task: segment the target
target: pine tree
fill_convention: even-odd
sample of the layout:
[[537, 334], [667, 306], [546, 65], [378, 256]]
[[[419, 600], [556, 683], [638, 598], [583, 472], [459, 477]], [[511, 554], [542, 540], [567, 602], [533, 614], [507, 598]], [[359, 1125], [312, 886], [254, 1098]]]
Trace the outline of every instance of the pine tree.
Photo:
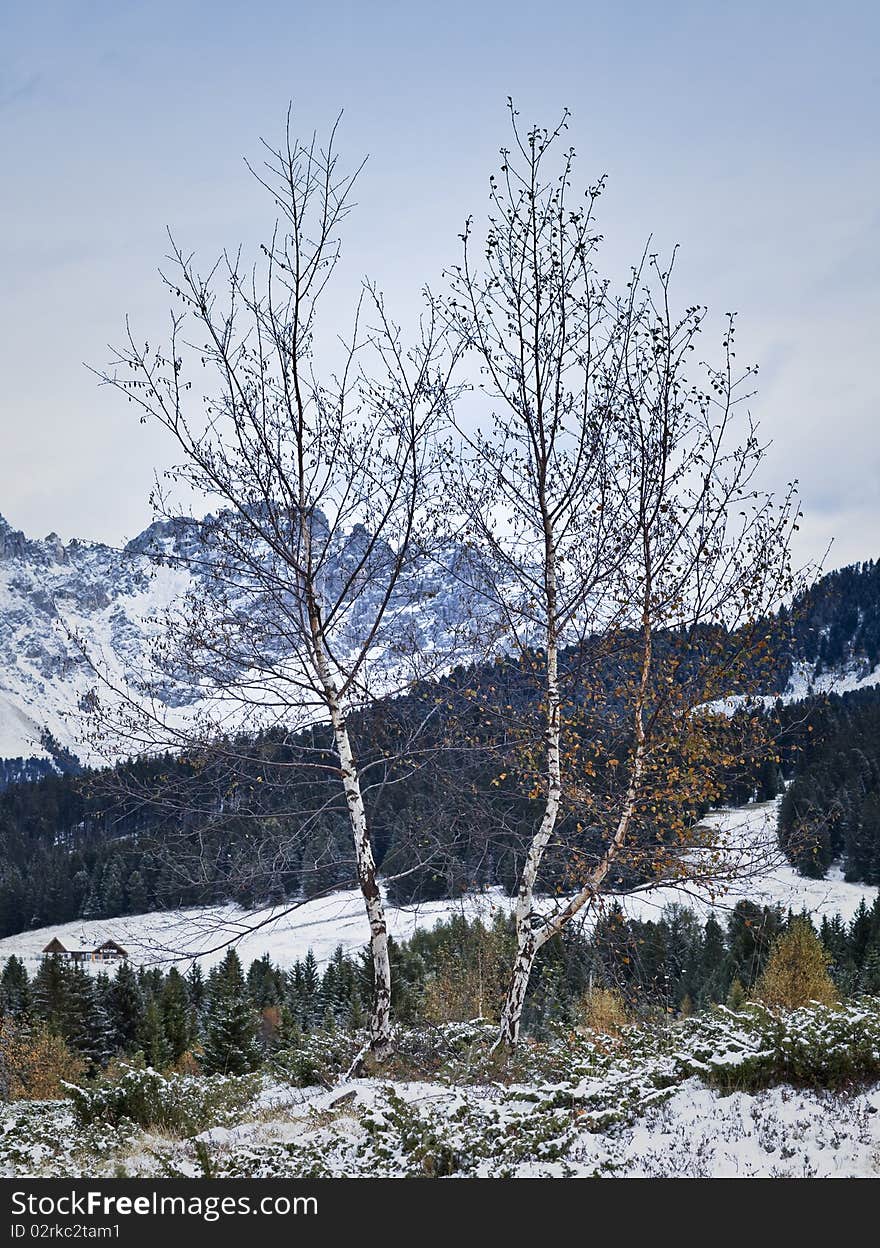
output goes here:
[[148, 896], [146, 887], [141, 870], [134, 869], [129, 875], [125, 885], [126, 905], [126, 913], [135, 914], [143, 913], [148, 907]]
[[872, 944], [867, 950], [864, 963], [859, 975], [858, 987], [861, 992], [873, 995], [880, 995], [880, 944]]
[[872, 916], [863, 897], [857, 911], [851, 923], [849, 931], [849, 939], [850, 955], [856, 966], [861, 966], [864, 962], [867, 948], [871, 938], [872, 930]]
[[107, 1005], [118, 1048], [132, 1053], [138, 1046], [138, 1036], [144, 1005], [142, 993], [135, 973], [126, 961], [119, 965], [110, 987]]
[[198, 1032], [200, 1028], [201, 1018], [205, 1003], [206, 992], [203, 973], [199, 964], [194, 961], [186, 977], [186, 984], [193, 1013], [193, 1024], [194, 1032]]
[[100, 898], [102, 914], [107, 917], [111, 917], [121, 914], [124, 910], [124, 893], [121, 869], [118, 860], [112, 859], [106, 865], [102, 876]]
[[69, 1046], [85, 1056], [89, 1056], [90, 1040], [90, 1022], [95, 1006], [95, 996], [92, 981], [88, 973], [80, 966], [75, 965], [67, 970], [67, 989], [64, 1013], [62, 1023], [62, 1033]]
[[766, 1004], [775, 1008], [796, 1009], [813, 1002], [833, 1006], [838, 1000], [838, 994], [829, 972], [830, 958], [808, 920], [800, 916], [793, 920], [785, 932], [778, 937], [772, 948], [765, 968], [756, 986], [755, 997]]
[[729, 990], [726, 1003], [728, 1008], [735, 1012], [739, 1011], [746, 1003], [747, 997], [745, 990], [739, 978], [735, 977], [732, 982]]
[[0, 977], [0, 1015], [9, 1015], [19, 1018], [28, 1016], [31, 1008], [31, 990], [26, 967], [21, 959], [13, 955], [8, 960]]
[[55, 955], [43, 958], [33, 982], [33, 1005], [36, 1015], [45, 1022], [48, 1030], [52, 1035], [63, 1036], [65, 1019], [67, 1015], [68, 977], [66, 965]]
[[161, 993], [164, 982], [162, 971], [157, 967], [151, 968], [140, 966], [137, 973], [138, 983], [145, 1000], [151, 994], [158, 998]]
[[366, 1009], [357, 984], [355, 984], [349, 1003], [346, 1026], [350, 1032], [359, 1032], [366, 1024]]
[[82, 916], [89, 889], [89, 876], [85, 870], [81, 869], [73, 875], [71, 883], [73, 917]]
[[302, 1044], [302, 1030], [293, 1012], [287, 1004], [283, 1004], [279, 1011], [278, 1025], [273, 1038], [273, 1046], [277, 1049], [296, 1049]]
[[85, 1053], [94, 1067], [103, 1069], [115, 1051], [115, 1031], [108, 1006], [111, 988], [109, 977], [103, 971], [95, 979], [93, 985], [93, 1003], [92, 1012], [88, 1022]]
[[168, 1052], [160, 1007], [155, 995], [150, 993], [145, 1002], [137, 1032], [137, 1043], [147, 1062], [153, 1069], [160, 1070], [168, 1063]]
[[102, 905], [99, 872], [95, 872], [91, 877], [88, 890], [82, 903], [79, 917], [88, 920], [100, 918]]
[[715, 917], [711, 914], [705, 923], [700, 959], [700, 984], [698, 994], [700, 1006], [723, 1000], [727, 991], [726, 954], [723, 929]]
[[252, 963], [248, 972], [247, 981], [248, 992], [255, 1007], [260, 1010], [268, 1006], [278, 1005], [283, 996], [283, 978], [276, 971], [267, 954]]
[[283, 1008], [288, 1014], [293, 1024], [299, 1033], [307, 1029], [306, 1017], [307, 1013], [303, 987], [302, 964], [298, 960], [288, 971], [286, 981], [286, 988]]
[[345, 1022], [347, 1017], [353, 977], [350, 973], [341, 945], [336, 950], [324, 973], [321, 985], [321, 995], [324, 1006], [325, 1029], [327, 1029], [327, 1018], [332, 1020], [331, 1030], [335, 1029], [336, 1023]]
[[302, 962], [297, 962], [292, 971], [291, 979], [292, 983], [288, 998], [289, 1004], [294, 1011], [298, 1022], [303, 1030], [310, 1031], [317, 1027], [323, 1012], [321, 999], [321, 981], [315, 957], [311, 948]]
[[162, 1026], [171, 1062], [176, 1062], [191, 1047], [193, 1036], [193, 1021], [187, 984], [177, 969], [173, 967], [169, 971], [162, 989], [161, 1002]]
[[306, 998], [316, 997], [319, 993], [320, 981], [317, 964], [313, 951], [309, 949], [302, 965], [303, 989]]
[[204, 1029], [205, 1037], [201, 1064], [205, 1073], [242, 1074], [257, 1068], [262, 1060], [257, 1040], [259, 1021], [247, 996], [245, 980], [239, 959], [234, 949], [230, 949], [220, 966], [209, 977]]
[[740, 901], [735, 905], [728, 924], [728, 973], [731, 979], [737, 977], [747, 990], [752, 986], [763, 969], [773, 941], [778, 933], [782, 923], [782, 916], [777, 908], [760, 907], [749, 901]]

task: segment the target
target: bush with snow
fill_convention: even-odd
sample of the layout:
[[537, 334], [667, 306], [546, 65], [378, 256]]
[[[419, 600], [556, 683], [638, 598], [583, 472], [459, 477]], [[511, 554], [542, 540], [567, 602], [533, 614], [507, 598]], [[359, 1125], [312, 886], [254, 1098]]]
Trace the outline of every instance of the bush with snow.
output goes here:
[[756, 1003], [736, 1012], [722, 1007], [666, 1025], [624, 1025], [615, 1037], [595, 1031], [561, 1033], [549, 1044], [524, 1044], [512, 1060], [491, 1051], [492, 1028], [479, 1022], [402, 1032], [394, 1065], [373, 1078], [345, 1078], [358, 1047], [352, 1037], [304, 1037], [301, 1044], [275, 1058], [273, 1069], [249, 1076], [166, 1076], [135, 1066], [95, 1085], [70, 1088], [68, 1102], [20, 1102], [0, 1110], [0, 1170], [22, 1174], [114, 1173], [222, 1177], [605, 1175], [609, 1174], [836, 1174], [880, 1172], [880, 1000], [866, 997], [834, 1008], [816, 1004], [794, 1011], [775, 1011]]
[[116, 1077], [100, 1080], [97, 1084], [88, 1086], [67, 1085], [75, 1117], [84, 1127], [100, 1122], [114, 1127], [127, 1122], [168, 1133], [190, 1134], [229, 1117], [248, 1103], [258, 1091], [258, 1081], [244, 1077], [177, 1075], [166, 1076], [149, 1067], [124, 1066]]

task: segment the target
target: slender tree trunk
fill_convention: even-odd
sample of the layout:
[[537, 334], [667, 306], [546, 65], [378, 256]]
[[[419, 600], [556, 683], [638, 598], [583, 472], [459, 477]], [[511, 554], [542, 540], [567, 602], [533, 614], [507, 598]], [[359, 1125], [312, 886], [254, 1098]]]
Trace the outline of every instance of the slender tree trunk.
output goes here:
[[525, 999], [532, 970], [539, 945], [535, 932], [530, 928], [526, 933], [518, 936], [518, 947], [513, 970], [502, 1013], [498, 1038], [494, 1047], [514, 1048], [518, 1042]]
[[[640, 680], [634, 716], [635, 747], [631, 777], [622, 811], [612, 840], [585, 887], [569, 901], [562, 911], [551, 919], [536, 933], [530, 922], [527, 939], [523, 939], [518, 922], [519, 945], [511, 984], [505, 1004], [498, 1043], [513, 1048], [518, 1040], [521, 1015], [533, 963], [538, 951], [544, 943], [562, 930], [598, 892], [625, 840], [635, 811], [644, 764], [645, 748], [644, 710], [653, 655], [652, 624], [649, 610], [651, 582], [649, 571], [643, 615], [644, 645]], [[558, 736], [557, 732], [557, 766], [558, 762]]]
[[358, 880], [370, 925], [370, 945], [373, 965], [374, 987], [370, 1024], [371, 1052], [380, 1061], [386, 1060], [391, 1052], [391, 971], [389, 955], [387, 925], [368, 828], [366, 812], [347, 726], [338, 706], [335, 701], [331, 709], [334, 738], [341, 766], [342, 779], [354, 842]]
[[558, 646], [555, 623], [556, 611], [555, 563], [552, 545], [548, 540], [547, 577], [548, 613], [547, 648], [547, 722], [545, 734], [548, 786], [547, 799], [540, 827], [530, 845], [520, 881], [516, 909], [517, 953], [509, 986], [502, 1011], [499, 1034], [495, 1047], [514, 1047], [518, 1040], [525, 997], [535, 957], [542, 942], [535, 928], [534, 915], [534, 890], [541, 862], [556, 825], [562, 796], [561, 764], [561, 707], [558, 670]]
[[309, 620], [314, 650], [314, 658], [330, 717], [353, 839], [358, 881], [363, 898], [370, 928], [370, 945], [373, 969], [373, 997], [370, 1020], [370, 1049], [376, 1060], [383, 1061], [391, 1055], [391, 970], [389, 954], [387, 925], [372, 848], [365, 806], [345, 715], [339, 700], [337, 688], [327, 662], [320, 614], [311, 585], [307, 591]]

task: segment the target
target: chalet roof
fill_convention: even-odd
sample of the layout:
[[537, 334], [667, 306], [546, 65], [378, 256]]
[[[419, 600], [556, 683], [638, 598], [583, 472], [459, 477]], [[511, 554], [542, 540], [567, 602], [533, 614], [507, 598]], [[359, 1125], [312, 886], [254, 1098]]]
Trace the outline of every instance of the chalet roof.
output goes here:
[[108, 939], [99, 946], [97, 948], [96, 952], [105, 951], [115, 951], [127, 957], [128, 955], [126, 950], [117, 942], [111, 939]]
[[63, 953], [67, 953], [68, 951], [58, 938], [54, 937], [45, 947], [43, 950], [43, 954]]

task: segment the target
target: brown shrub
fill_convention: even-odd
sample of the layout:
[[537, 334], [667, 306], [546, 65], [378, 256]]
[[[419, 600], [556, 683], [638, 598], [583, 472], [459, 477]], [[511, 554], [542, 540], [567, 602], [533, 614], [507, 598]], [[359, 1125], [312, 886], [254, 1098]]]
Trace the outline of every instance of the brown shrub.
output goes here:
[[25, 1027], [6, 1017], [0, 1023], [0, 1092], [6, 1100], [36, 1099], [58, 1099], [64, 1096], [63, 1082], [75, 1082], [82, 1077], [86, 1068], [84, 1060], [70, 1050], [62, 1038], [52, 1034], [43, 1026]]

